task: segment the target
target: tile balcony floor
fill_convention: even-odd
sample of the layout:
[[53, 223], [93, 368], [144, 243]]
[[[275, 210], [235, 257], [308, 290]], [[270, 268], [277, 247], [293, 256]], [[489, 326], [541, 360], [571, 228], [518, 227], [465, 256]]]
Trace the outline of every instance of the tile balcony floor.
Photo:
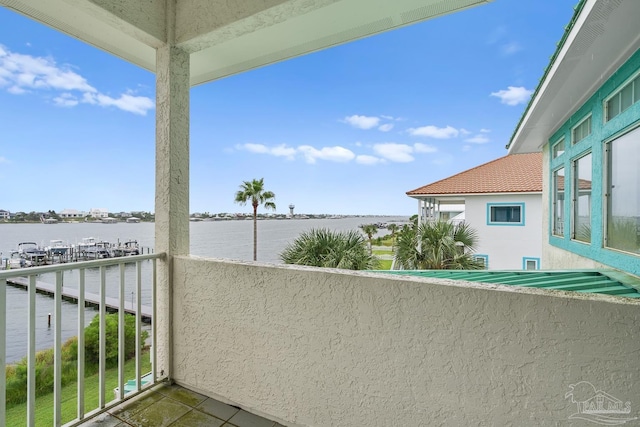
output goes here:
[[95, 418], [84, 423], [81, 427], [125, 427], [129, 426], [146, 427], [284, 427], [277, 423], [207, 397], [174, 384], [175, 385], [159, 385], [126, 402]]

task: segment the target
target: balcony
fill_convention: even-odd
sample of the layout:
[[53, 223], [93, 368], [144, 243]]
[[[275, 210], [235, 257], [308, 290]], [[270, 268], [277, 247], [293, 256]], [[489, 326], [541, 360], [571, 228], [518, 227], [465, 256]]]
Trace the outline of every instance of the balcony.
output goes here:
[[[173, 291], [165, 311], [154, 273], [148, 283], [134, 279], [138, 295], [150, 292], [154, 320], [151, 325], [153, 382], [124, 396], [105, 388], [104, 372], [101, 368], [99, 408], [84, 408], [81, 398], [77, 403], [76, 419], [65, 425], [91, 425], [92, 417], [113, 417], [140, 426], [126, 414], [158, 412], [163, 404], [176, 405], [184, 417], [189, 411], [178, 396], [189, 396], [187, 407], [198, 410], [189, 416], [213, 416], [222, 423], [232, 418], [198, 409], [200, 404], [229, 406], [266, 419], [267, 425], [434, 425], [456, 420], [462, 423], [540, 423], [570, 417], [576, 405], [564, 397], [570, 386], [582, 380], [592, 382], [622, 399], [637, 395], [639, 386], [636, 362], [640, 302], [624, 298], [472, 283], [431, 278], [393, 277], [381, 274], [218, 260], [178, 255], [172, 265]], [[0, 272], [0, 285], [17, 273], [29, 275], [28, 298], [35, 296], [35, 274], [52, 273], [59, 278], [66, 269], [81, 277], [90, 269], [98, 269], [101, 290], [118, 288], [120, 313], [132, 308], [141, 314], [140, 297], [132, 304], [128, 301], [129, 284], [122, 280], [125, 262], [139, 272], [145, 263], [154, 265], [154, 272], [166, 267], [164, 254], [156, 254]], [[29, 426], [37, 405], [34, 393], [34, 346], [29, 346]], [[54, 425], [61, 425], [60, 382], [54, 385]], [[122, 404], [132, 400], [158, 404], [146, 412], [126, 409]], [[59, 279], [53, 296], [56, 307], [60, 306], [63, 288]], [[33, 311], [28, 311], [29, 343], [33, 340]], [[55, 332], [56, 363], [60, 364], [60, 334]], [[105, 313], [107, 297], [100, 293], [99, 311]], [[119, 391], [131, 379], [118, 374]], [[59, 312], [54, 313], [54, 331], [59, 331]], [[116, 274], [104, 274], [107, 268], [116, 269]], [[78, 383], [79, 396], [87, 384]], [[0, 316], [4, 328], [6, 310]], [[145, 374], [137, 369], [136, 379]]]

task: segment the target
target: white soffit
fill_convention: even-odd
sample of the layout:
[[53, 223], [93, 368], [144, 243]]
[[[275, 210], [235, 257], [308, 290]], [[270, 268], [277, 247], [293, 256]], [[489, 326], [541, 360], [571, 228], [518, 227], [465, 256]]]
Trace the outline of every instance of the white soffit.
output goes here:
[[[492, 1], [488, 0], [260, 0], [174, 0], [174, 6], [167, 9], [167, 0], [0, 0], [1, 5], [95, 46], [151, 71], [155, 71], [155, 49], [165, 42], [167, 33], [175, 35], [175, 44], [191, 53], [191, 83], [195, 85], [389, 30]], [[176, 17], [167, 18], [166, 10], [176, 10]]]
[[640, 17], [640, 0], [587, 0], [582, 11], [550, 69], [531, 102], [511, 141], [509, 153], [518, 153], [539, 152], [556, 130], [592, 96], [595, 92], [640, 46], [640, 31], [638, 31], [638, 21]]
[[[487, 2], [487, 0], [341, 0], [337, 1], [316, 1], [311, 3], [324, 4], [320, 7], [295, 16], [296, 9], [291, 7], [292, 3], [306, 3], [290, 1], [265, 11], [259, 16], [253, 16], [214, 31], [203, 37], [211, 42], [210, 46], [199, 49], [191, 55], [191, 84], [198, 84], [326, 48], [413, 23], [460, 10]], [[270, 25], [264, 22], [282, 17], [278, 14], [282, 9], [290, 12], [286, 19]], [[241, 33], [237, 37], [229, 38], [224, 36], [235, 31]], [[187, 41], [188, 51], [197, 44]], [[225, 41], [217, 43], [217, 36]], [[248, 26], [246, 20], [254, 24]], [[239, 27], [246, 31], [239, 32]], [[261, 25], [259, 29], [254, 28]]]

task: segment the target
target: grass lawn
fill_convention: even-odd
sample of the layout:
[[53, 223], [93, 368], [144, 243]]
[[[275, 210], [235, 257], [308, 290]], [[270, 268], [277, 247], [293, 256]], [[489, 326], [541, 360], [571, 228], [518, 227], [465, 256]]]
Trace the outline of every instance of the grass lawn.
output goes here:
[[378, 269], [379, 270], [391, 270], [392, 260], [380, 260], [379, 263], [380, 263]]
[[[71, 383], [61, 389], [62, 393], [62, 402], [61, 407], [63, 424], [76, 418], [77, 404], [77, 383]], [[53, 426], [53, 393], [37, 397], [35, 410], [36, 426]], [[85, 414], [98, 407], [99, 385], [98, 373], [85, 377]], [[8, 426], [26, 425], [26, 416], [27, 404], [23, 403], [7, 409], [6, 420]], [[113, 389], [118, 386], [118, 371], [116, 367], [106, 371], [106, 381], [105, 400], [109, 403], [114, 397]], [[125, 363], [125, 381], [135, 378], [135, 358]], [[151, 371], [149, 352], [144, 352], [141, 358], [141, 375]]]
[[388, 250], [375, 249], [371, 252], [375, 255], [393, 255], [394, 253], [390, 246]]

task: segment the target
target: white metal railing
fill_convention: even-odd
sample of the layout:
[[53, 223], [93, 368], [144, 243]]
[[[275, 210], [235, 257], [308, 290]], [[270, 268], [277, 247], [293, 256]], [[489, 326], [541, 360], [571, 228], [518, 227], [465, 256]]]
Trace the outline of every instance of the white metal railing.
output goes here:
[[[150, 254], [98, 260], [0, 271], [0, 370], [6, 372], [7, 330], [7, 283], [26, 287], [28, 305], [27, 314], [28, 335], [27, 340], [27, 426], [35, 426], [36, 388], [36, 291], [53, 294], [54, 304], [53, 323], [54, 359], [53, 417], [55, 427], [62, 424], [61, 408], [62, 350], [62, 297], [77, 300], [78, 317], [77, 328], [78, 347], [77, 368], [77, 411], [75, 420], [67, 422], [64, 426], [76, 426], [120, 403], [123, 399], [132, 397], [161, 380], [156, 375], [157, 348], [156, 343], [156, 295], [157, 259], [163, 258], [165, 254]], [[99, 402], [97, 408], [85, 408], [85, 304], [96, 305], [98, 309], [99, 323]], [[106, 333], [105, 316], [108, 310], [119, 312], [118, 333], [118, 391], [115, 400], [106, 401]], [[135, 314], [135, 338], [136, 342], [135, 363], [135, 389], [127, 393], [125, 386], [125, 312]], [[148, 384], [141, 384], [142, 334], [143, 316], [151, 321], [151, 375]], [[118, 289], [118, 298], [107, 298], [107, 281], [111, 285], [112, 280], [108, 280], [106, 272], [109, 267], [119, 267]], [[131, 302], [125, 301], [125, 266], [135, 265], [135, 283]], [[0, 375], [0, 426], [6, 425], [6, 375]], [[151, 271], [144, 277], [150, 287], [150, 307], [142, 308], [143, 263], [151, 263]], [[94, 272], [98, 269], [99, 295], [86, 293], [87, 270]], [[77, 271], [77, 289], [63, 290], [63, 273]], [[43, 274], [53, 274], [55, 283], [48, 287], [36, 279]]]

